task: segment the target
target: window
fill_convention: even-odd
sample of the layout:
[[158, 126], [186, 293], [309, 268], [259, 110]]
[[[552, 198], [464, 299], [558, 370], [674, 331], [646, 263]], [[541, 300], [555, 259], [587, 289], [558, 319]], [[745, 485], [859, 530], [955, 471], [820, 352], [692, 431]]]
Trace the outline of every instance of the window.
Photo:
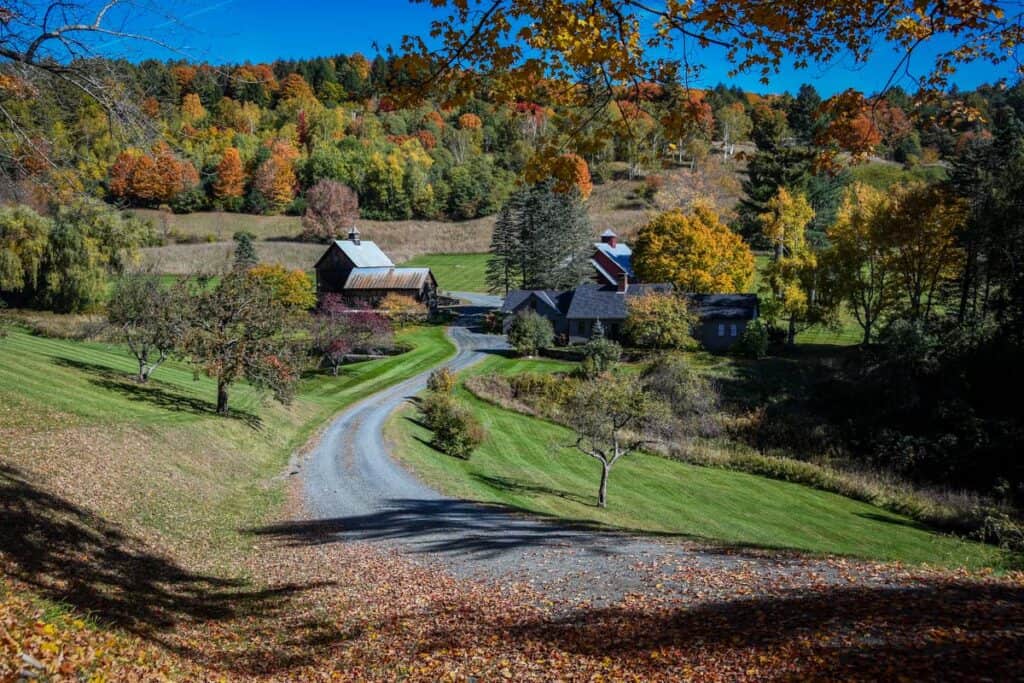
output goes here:
[[719, 324], [718, 327], [718, 336], [720, 337], [724, 337], [725, 335], [725, 324]]
[[731, 324], [730, 331], [730, 336], [735, 337], [736, 337], [738, 333], [737, 326], [736, 324]]

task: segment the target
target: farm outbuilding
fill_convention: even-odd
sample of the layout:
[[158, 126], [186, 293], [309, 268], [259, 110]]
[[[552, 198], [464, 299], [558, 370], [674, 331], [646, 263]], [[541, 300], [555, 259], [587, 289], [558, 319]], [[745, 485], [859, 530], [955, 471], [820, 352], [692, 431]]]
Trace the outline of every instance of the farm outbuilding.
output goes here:
[[354, 227], [346, 240], [334, 240], [315, 265], [318, 298], [331, 294], [337, 294], [353, 305], [366, 305], [375, 308], [389, 293], [410, 297], [433, 311], [437, 305], [437, 283], [429, 268], [408, 268], [396, 267], [390, 259], [374, 242], [362, 240], [358, 231]]

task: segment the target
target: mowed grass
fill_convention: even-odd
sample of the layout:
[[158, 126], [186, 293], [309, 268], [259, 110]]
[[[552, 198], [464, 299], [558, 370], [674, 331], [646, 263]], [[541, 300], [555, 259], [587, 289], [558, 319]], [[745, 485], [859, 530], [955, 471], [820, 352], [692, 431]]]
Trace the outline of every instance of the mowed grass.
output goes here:
[[[616, 465], [610, 477], [608, 508], [595, 507], [600, 465], [586, 456], [566, 447], [573, 442], [572, 433], [563, 427], [497, 407], [460, 392], [488, 430], [487, 440], [468, 462], [443, 455], [429, 446], [430, 433], [418, 424], [414, 408], [396, 413], [387, 427], [398, 457], [421, 478], [451, 496], [506, 505], [525, 511], [651, 533], [675, 535], [715, 543], [853, 556], [868, 559], [974, 568], [1004, 565], [1004, 554], [995, 548], [934, 533], [908, 519], [858, 501], [798, 485], [731, 471], [693, 466], [644, 453], [629, 456]], [[566, 364], [541, 361], [511, 361], [495, 356], [471, 372], [561, 371]]]
[[192, 367], [172, 362], [160, 368], [147, 386], [132, 381], [134, 361], [120, 346], [59, 340], [35, 336], [14, 327], [0, 345], [0, 465], [13, 468], [35, 485], [99, 514], [209, 567], [229, 567], [252, 542], [243, 530], [261, 523], [283, 500], [285, 467], [289, 458], [333, 413], [361, 398], [425, 370], [454, 353], [442, 327], [411, 328], [401, 335], [416, 348], [399, 356], [346, 366], [338, 377], [320, 374], [303, 379], [293, 404], [283, 407], [242, 382], [231, 387], [231, 418], [214, 415], [214, 381], [194, 374]]
[[430, 267], [438, 283], [438, 287], [444, 291], [453, 291], [483, 293], [489, 292], [486, 281], [486, 268], [489, 254], [485, 253], [461, 254], [426, 254], [413, 258], [400, 265], [411, 267]]

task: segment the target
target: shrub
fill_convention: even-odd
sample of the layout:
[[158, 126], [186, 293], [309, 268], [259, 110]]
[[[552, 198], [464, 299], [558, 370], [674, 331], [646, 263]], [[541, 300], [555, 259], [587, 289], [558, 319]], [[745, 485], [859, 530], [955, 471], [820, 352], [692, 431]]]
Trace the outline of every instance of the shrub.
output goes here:
[[734, 346], [733, 349], [736, 354], [756, 359], [761, 359], [767, 354], [768, 340], [768, 330], [762, 321], [758, 319], [750, 322], [746, 327]]
[[642, 374], [642, 379], [645, 389], [669, 405], [675, 417], [681, 421], [687, 433], [713, 437], [719, 431], [716, 416], [720, 401], [717, 387], [704, 375], [693, 370], [681, 354], [665, 354], [658, 358], [645, 368]]
[[484, 332], [491, 334], [501, 334], [503, 325], [503, 319], [501, 313], [497, 311], [490, 311], [483, 317], [482, 327]]
[[551, 322], [533, 311], [527, 311], [516, 315], [509, 329], [508, 336], [509, 342], [520, 355], [531, 356], [536, 354], [538, 350], [550, 346], [553, 342], [554, 333]]
[[427, 382], [427, 389], [432, 392], [438, 394], [451, 394], [455, 385], [455, 375], [448, 366], [432, 371]]
[[446, 394], [431, 393], [424, 401], [422, 411], [425, 424], [434, 433], [431, 445], [447, 455], [468, 460], [472, 453], [483, 441], [486, 437], [484, 428], [468, 409]]
[[407, 325], [418, 324], [426, 322], [428, 317], [428, 309], [412, 297], [389, 292], [379, 304], [379, 310], [393, 322], [401, 327]]
[[695, 319], [683, 297], [674, 294], [651, 293], [629, 299], [628, 315], [624, 328], [624, 334], [636, 347], [654, 349], [686, 349], [695, 348], [697, 344], [691, 333]]
[[622, 347], [617, 343], [603, 337], [596, 337], [588, 342], [583, 349], [584, 358], [580, 366], [580, 371], [583, 376], [591, 378], [609, 370], [621, 359]]

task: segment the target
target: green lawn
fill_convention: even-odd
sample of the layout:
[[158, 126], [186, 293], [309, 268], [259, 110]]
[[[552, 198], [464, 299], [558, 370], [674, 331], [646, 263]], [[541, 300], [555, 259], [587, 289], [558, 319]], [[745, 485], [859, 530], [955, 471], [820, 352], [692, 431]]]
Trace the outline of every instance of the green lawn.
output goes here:
[[[933, 533], [910, 520], [861, 502], [798, 485], [725, 470], [697, 467], [651, 455], [631, 455], [614, 468], [609, 485], [609, 507], [603, 510], [595, 506], [599, 469], [594, 461], [563, 446], [572, 442], [570, 431], [559, 426], [492, 406], [461, 392], [488, 430], [487, 442], [466, 462], [446, 456], [427, 446], [430, 434], [416, 423], [414, 408], [394, 415], [388, 427], [398, 457], [426, 481], [452, 496], [503, 504], [531, 512], [649, 532], [671, 534], [716, 542], [948, 566], [1000, 566], [1004, 557], [998, 549]], [[509, 361], [497, 356], [474, 368], [472, 372], [558, 371], [566, 365], [541, 361]]]
[[15, 467], [41, 486], [64, 483], [76, 504], [93, 507], [99, 514], [143, 532], [152, 532], [214, 564], [225, 565], [252, 541], [239, 530], [258, 524], [283, 500], [283, 472], [289, 458], [332, 414], [361, 398], [432, 367], [454, 352], [443, 327], [412, 328], [400, 335], [416, 348], [400, 356], [346, 366], [338, 377], [320, 374], [304, 379], [291, 406], [280, 406], [241, 382], [232, 387], [230, 405], [235, 414], [228, 418], [214, 415], [215, 384], [206, 377], [195, 378], [191, 367], [173, 362], [158, 369], [148, 385], [139, 385], [131, 379], [135, 361], [120, 346], [59, 340], [35, 336], [15, 327], [0, 344], [0, 465]]
[[488, 254], [484, 253], [467, 253], [465, 254], [427, 254], [416, 257], [402, 264], [403, 266], [431, 268], [438, 283], [439, 288], [444, 291], [458, 291], [484, 293], [488, 291], [485, 277]]

